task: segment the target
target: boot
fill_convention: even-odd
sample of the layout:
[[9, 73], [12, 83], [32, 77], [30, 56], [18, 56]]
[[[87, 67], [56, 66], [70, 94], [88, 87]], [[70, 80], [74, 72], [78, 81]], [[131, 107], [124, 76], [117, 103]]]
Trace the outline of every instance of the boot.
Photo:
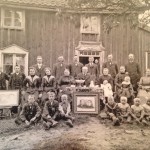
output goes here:
[[67, 125], [72, 128], [73, 126], [72, 120], [68, 119], [66, 122]]
[[120, 126], [120, 122], [118, 118], [115, 118], [113, 121], [113, 125], [116, 126]]

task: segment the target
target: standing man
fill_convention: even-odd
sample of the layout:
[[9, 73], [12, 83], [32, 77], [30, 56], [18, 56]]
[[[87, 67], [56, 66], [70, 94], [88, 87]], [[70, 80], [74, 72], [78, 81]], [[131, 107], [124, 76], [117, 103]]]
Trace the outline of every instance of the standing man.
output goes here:
[[70, 70], [70, 74], [76, 79], [78, 74], [81, 73], [83, 65], [83, 64], [78, 61], [78, 56], [74, 56], [73, 62], [74, 63], [70, 64], [69, 68]]
[[104, 63], [103, 64], [102, 68], [105, 69], [103, 68], [108, 68], [109, 72], [109, 73], [112, 77], [114, 80], [115, 78], [118, 73], [118, 68], [117, 64], [112, 61], [113, 59], [113, 57], [111, 53], [109, 56], [108, 54], [108, 61]]
[[53, 71], [52, 75], [55, 76], [56, 80], [59, 80], [60, 76], [64, 75], [64, 71], [67, 67], [67, 66], [64, 62], [64, 57], [63, 56], [59, 56], [58, 59], [58, 63], [54, 64], [53, 69]]
[[88, 72], [91, 76], [91, 80], [93, 80], [95, 82], [96, 81], [99, 74], [98, 70], [98, 66], [95, 64], [94, 63], [94, 59], [91, 55], [89, 58], [89, 63], [86, 65], [88, 69]]
[[134, 55], [133, 54], [129, 54], [128, 58], [129, 62], [127, 63], [125, 67], [126, 67], [126, 73], [127, 71], [131, 79], [131, 83], [133, 87], [133, 89], [136, 93], [134, 94], [137, 94], [138, 84], [139, 81], [141, 76], [141, 71], [138, 63], [134, 62]]
[[[22, 89], [23, 91], [23, 82], [25, 78], [25, 74], [21, 73], [20, 68], [20, 66], [15, 66], [15, 73], [11, 74], [8, 85], [8, 88], [12, 90], [19, 90], [19, 106], [21, 102], [21, 94], [23, 94]], [[19, 109], [15, 106], [13, 107], [12, 108], [12, 112], [15, 113], [19, 112], [21, 110], [16, 110]]]
[[0, 90], [6, 90], [7, 89], [6, 86], [6, 79], [8, 82], [9, 78], [6, 74], [2, 72], [2, 68], [0, 66]]
[[40, 77], [41, 80], [43, 76], [44, 78], [46, 65], [43, 64], [43, 61], [42, 56], [37, 56], [37, 64], [33, 65], [33, 67], [34, 67], [36, 71], [36, 75]]

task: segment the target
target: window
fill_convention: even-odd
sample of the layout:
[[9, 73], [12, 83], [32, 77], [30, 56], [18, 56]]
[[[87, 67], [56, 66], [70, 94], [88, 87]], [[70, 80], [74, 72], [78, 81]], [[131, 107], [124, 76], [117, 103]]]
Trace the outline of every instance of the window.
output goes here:
[[81, 25], [80, 29], [81, 37], [81, 41], [89, 41], [98, 42], [98, 40], [100, 33], [100, 20], [99, 16], [92, 16], [94, 15], [90, 16], [92, 15], [86, 16], [88, 15], [82, 15], [81, 18]]
[[24, 12], [20, 10], [8, 9], [9, 8], [5, 9], [2, 9], [1, 16], [1, 20], [2, 18], [1, 22], [1, 26], [5, 28], [16, 29], [23, 29], [24, 27]]
[[150, 52], [146, 52], [146, 69], [149, 68], [150, 68]]

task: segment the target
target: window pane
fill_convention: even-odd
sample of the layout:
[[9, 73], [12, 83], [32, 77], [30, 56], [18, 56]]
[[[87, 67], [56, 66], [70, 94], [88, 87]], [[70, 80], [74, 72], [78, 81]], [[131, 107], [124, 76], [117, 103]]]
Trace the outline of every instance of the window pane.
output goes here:
[[11, 19], [12, 18], [5, 18], [4, 21], [4, 25], [7, 26], [12, 26]]
[[4, 63], [3, 61], [4, 67], [4, 72], [10, 75], [13, 71], [13, 55], [9, 54], [4, 54]]
[[25, 55], [16, 55], [16, 65], [19, 65], [21, 69], [21, 73], [22, 71], [24, 74], [25, 67]]
[[21, 27], [21, 20], [19, 19], [15, 19], [14, 24], [14, 26]]
[[147, 67], [150, 68], [150, 53], [148, 53], [148, 62]]
[[6, 9], [4, 15], [4, 17], [9, 18], [13, 17], [12, 16], [12, 13], [14, 13], [10, 10]]

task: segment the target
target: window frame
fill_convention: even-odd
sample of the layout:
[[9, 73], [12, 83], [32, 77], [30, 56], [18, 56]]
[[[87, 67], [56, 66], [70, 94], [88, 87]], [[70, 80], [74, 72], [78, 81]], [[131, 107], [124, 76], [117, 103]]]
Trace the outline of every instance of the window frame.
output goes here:
[[[23, 10], [11, 8], [1, 8], [1, 27], [7, 29], [14, 29], [21, 30], [25, 29], [25, 11]], [[7, 18], [6, 16], [5, 18], [5, 10], [8, 10], [6, 9], [13, 11], [13, 15], [11, 17], [11, 25], [9, 26], [5, 25], [4, 21], [6, 17]], [[15, 24], [15, 15], [14, 15], [16, 11], [20, 11], [22, 14], [21, 26], [17, 26], [13, 25]]]

